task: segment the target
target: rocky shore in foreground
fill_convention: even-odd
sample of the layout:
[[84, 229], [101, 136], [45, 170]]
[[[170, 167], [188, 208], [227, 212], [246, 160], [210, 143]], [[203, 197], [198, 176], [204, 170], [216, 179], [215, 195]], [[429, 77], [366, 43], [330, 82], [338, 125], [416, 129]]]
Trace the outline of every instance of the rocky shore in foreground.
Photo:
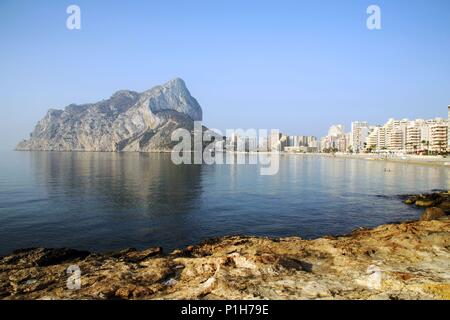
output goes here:
[[[439, 208], [439, 214], [424, 213], [420, 221], [383, 225], [373, 229], [359, 229], [348, 235], [337, 237], [325, 237], [314, 240], [306, 240], [296, 237], [275, 239], [252, 237], [227, 237], [213, 240], [164, 255], [159, 247], [141, 251], [130, 249], [108, 254], [97, 254], [67, 249], [29, 249], [19, 250], [0, 259], [0, 298], [5, 299], [450, 299], [450, 218], [442, 206], [450, 198], [448, 191], [427, 195], [409, 196], [405, 202], [418, 205], [432, 196], [434, 203], [427, 203], [427, 212]], [[80, 270], [80, 289], [74, 288], [74, 273], [68, 274], [68, 270]]]

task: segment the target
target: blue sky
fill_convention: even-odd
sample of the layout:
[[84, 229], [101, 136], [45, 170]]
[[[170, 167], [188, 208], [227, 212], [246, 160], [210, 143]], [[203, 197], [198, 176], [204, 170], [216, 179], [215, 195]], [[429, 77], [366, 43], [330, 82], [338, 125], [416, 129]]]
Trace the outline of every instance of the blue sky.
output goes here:
[[[2, 113], [0, 120], [0, 149], [13, 148], [18, 141], [26, 137], [48, 108], [61, 108], [71, 103], [93, 102], [106, 98], [119, 89], [142, 91], [175, 77], [182, 77], [203, 108], [205, 125], [214, 128], [277, 128], [289, 134], [324, 135], [331, 124], [342, 123], [349, 129], [351, 120], [366, 120], [374, 124], [383, 124], [389, 117], [404, 118], [422, 118], [445, 117], [450, 99], [450, 1], [355, 0], [303, 1], [220, 0], [124, 1], [79, 0], [67, 1], [42, 1], [0, 0], [0, 106]], [[380, 5], [382, 15], [382, 31], [369, 31], [366, 27], [366, 8], [372, 4]], [[66, 27], [66, 8], [71, 4], [80, 5], [82, 30], [69, 31]]]

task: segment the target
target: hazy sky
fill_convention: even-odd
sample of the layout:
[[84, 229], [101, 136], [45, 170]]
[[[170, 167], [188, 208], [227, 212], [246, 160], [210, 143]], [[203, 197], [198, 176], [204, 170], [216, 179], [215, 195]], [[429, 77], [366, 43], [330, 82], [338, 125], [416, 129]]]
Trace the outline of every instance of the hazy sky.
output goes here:
[[[450, 99], [450, 1], [353, 0], [305, 1], [220, 0], [188, 1], [80, 1], [40, 1], [0, 0], [0, 149], [13, 148], [18, 141], [28, 136], [37, 121], [44, 116], [48, 108], [62, 108], [71, 103], [93, 102], [106, 98], [119, 89], [144, 90], [178, 76], [185, 80], [189, 89], [203, 107], [205, 125], [214, 128], [277, 128], [289, 134], [324, 135], [331, 124], [342, 123], [349, 129], [351, 120], [366, 120], [374, 124], [383, 124], [389, 117], [404, 118], [420, 118], [445, 117]], [[382, 15], [382, 31], [369, 31], [366, 26], [366, 9], [371, 4], [380, 5]], [[81, 30], [67, 30], [66, 25], [66, 9], [72, 3], [81, 7]]]

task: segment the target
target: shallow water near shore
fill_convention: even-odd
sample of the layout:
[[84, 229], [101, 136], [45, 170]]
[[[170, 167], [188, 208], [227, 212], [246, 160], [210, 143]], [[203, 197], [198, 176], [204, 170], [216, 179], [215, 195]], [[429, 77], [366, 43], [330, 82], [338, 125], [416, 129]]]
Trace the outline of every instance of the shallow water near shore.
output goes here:
[[398, 195], [418, 193], [438, 189], [450, 189], [449, 168], [353, 159], [323, 157], [318, 155], [281, 155], [279, 174], [272, 176], [261, 176], [258, 165], [173, 165], [168, 154], [53, 152], [11, 152], [1, 152], [0, 169], [0, 256], [19, 248], [34, 247], [67, 247], [102, 252], [134, 247], [139, 249], [161, 245], [166, 251], [197, 243], [210, 238], [236, 234], [274, 237], [293, 236], [308, 238], [347, 233], [358, 227], [371, 227], [390, 222], [403, 221], [419, 217], [422, 211], [404, 205]]

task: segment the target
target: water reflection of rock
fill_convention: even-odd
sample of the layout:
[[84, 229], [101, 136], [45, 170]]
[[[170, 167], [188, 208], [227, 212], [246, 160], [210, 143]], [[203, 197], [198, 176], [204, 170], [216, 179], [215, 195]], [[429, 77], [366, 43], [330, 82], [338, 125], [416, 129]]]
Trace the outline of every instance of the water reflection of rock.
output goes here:
[[103, 207], [115, 212], [132, 208], [139, 209], [146, 214], [153, 215], [169, 213], [186, 212], [190, 209], [196, 207], [196, 202], [201, 192], [201, 174], [202, 166], [192, 165], [175, 166], [170, 159], [170, 154], [116, 153], [96, 153], [84, 152], [52, 153], [38, 152], [31, 155], [31, 165], [39, 182], [46, 186], [49, 198], [68, 197], [82, 201], [94, 201], [103, 202]]

